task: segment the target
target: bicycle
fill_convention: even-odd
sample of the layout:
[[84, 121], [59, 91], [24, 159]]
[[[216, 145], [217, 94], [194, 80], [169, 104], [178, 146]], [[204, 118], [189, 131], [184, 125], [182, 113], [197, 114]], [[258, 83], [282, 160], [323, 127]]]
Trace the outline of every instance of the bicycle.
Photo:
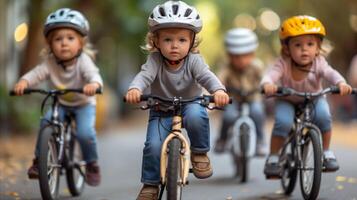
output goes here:
[[229, 92], [237, 96], [237, 101], [239, 104], [238, 110], [239, 115], [229, 130], [228, 137], [228, 141], [226, 147], [230, 152], [232, 156], [235, 165], [236, 173], [238, 177], [240, 182], [244, 183], [248, 181], [249, 171], [249, 162], [251, 158], [255, 155], [256, 151], [257, 136], [256, 135], [256, 127], [254, 122], [250, 115], [249, 97], [255, 94], [260, 90], [256, 89], [249, 91], [238, 90], [233, 88], [226, 88]]
[[[171, 132], [167, 136], [162, 145], [160, 163], [160, 185], [159, 200], [162, 199], [165, 188], [166, 188], [166, 195], [168, 200], [180, 200], [182, 197], [182, 190], [184, 186], [188, 184], [188, 174], [193, 171], [190, 168], [190, 156], [191, 152], [189, 142], [183, 134], [182, 131], [182, 118], [181, 107], [186, 104], [193, 103], [198, 103], [210, 110], [221, 108], [209, 106], [210, 103], [214, 103], [213, 96], [206, 95], [192, 98], [190, 99], [183, 99], [180, 97], [166, 98], [153, 95], [142, 95], [139, 101], [146, 101], [146, 105], [140, 107], [140, 109], [145, 110], [153, 108], [154, 109], [158, 108], [161, 106], [170, 107], [173, 111], [173, 116]], [[126, 102], [125, 97], [123, 102]]]
[[[83, 159], [80, 145], [76, 138], [74, 121], [73, 116], [67, 113], [63, 122], [59, 121], [59, 103], [58, 96], [67, 94], [68, 93], [83, 93], [83, 89], [44, 90], [40, 89], [25, 89], [24, 94], [38, 93], [46, 95], [41, 105], [41, 112], [43, 116], [45, 104], [50, 99], [52, 99], [51, 107], [52, 109], [51, 119], [48, 121], [47, 125], [40, 130], [39, 149], [38, 165], [39, 175], [39, 184], [42, 198], [48, 200], [54, 200], [58, 198], [59, 188], [59, 183], [60, 175], [63, 175], [63, 169], [66, 173], [67, 186], [72, 196], [79, 196], [83, 192], [85, 183], [85, 167], [86, 163]], [[14, 91], [10, 91], [11, 97], [16, 95]], [[102, 94], [101, 90], [97, 89], [96, 94]]]
[[[314, 99], [329, 94], [337, 94], [340, 92], [338, 87], [329, 87], [319, 92], [314, 93], [304, 92], [298, 92], [290, 88], [281, 87], [274, 96], [278, 97], [291, 96], [296, 96], [301, 97], [304, 99], [303, 103], [296, 107], [294, 123], [293, 127], [280, 152], [279, 157], [279, 165], [282, 169], [281, 177], [281, 184], [285, 195], [290, 195], [294, 190], [296, 184], [298, 172], [300, 179], [300, 186], [303, 198], [311, 200], [318, 197], [320, 189], [323, 158], [322, 139], [321, 131], [312, 121], [312, 114], [314, 106]], [[354, 93], [356, 92], [354, 88]]]

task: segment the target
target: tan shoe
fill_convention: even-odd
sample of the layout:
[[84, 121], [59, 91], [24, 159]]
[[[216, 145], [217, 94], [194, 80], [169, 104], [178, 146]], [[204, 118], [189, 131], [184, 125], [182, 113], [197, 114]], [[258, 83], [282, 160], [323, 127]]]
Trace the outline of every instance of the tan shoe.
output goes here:
[[29, 179], [38, 179], [39, 175], [38, 166], [38, 158], [34, 158], [36, 159], [33, 159], [33, 163], [32, 164], [28, 170], [27, 172]]
[[158, 198], [159, 191], [159, 187], [157, 186], [149, 185], [145, 185], [145, 183], [141, 190], [136, 200], [157, 200]]
[[209, 177], [212, 176], [213, 172], [210, 162], [210, 160], [206, 153], [191, 153], [191, 157], [192, 169], [194, 176], [200, 179], [204, 179]]

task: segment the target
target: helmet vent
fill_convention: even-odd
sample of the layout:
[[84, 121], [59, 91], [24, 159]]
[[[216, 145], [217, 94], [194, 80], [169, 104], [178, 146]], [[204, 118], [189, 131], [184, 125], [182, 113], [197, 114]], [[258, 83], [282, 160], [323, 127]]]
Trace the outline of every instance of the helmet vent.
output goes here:
[[164, 8], [160, 7], [159, 10], [160, 15], [162, 16], [166, 16], [166, 14]]
[[196, 18], [197, 20], [201, 18], [200, 17], [198, 14]]
[[64, 10], [61, 10], [59, 14], [61, 17], [64, 13]]
[[55, 15], [51, 15], [50, 18], [50, 19], [54, 19], [56, 16]]
[[189, 16], [192, 12], [192, 9], [187, 9], [184, 15], [184, 17], [185, 17]]
[[153, 13], [151, 13], [150, 18], [152, 18], [153, 20], [154, 16]]
[[178, 5], [172, 5], [173, 14], [176, 15], [177, 15], [178, 9]]

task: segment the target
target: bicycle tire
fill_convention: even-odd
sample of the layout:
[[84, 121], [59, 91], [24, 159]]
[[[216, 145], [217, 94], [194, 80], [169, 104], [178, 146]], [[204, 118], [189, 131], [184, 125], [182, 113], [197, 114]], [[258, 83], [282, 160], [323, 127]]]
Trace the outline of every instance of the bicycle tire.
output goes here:
[[[319, 140], [319, 132], [314, 129], [310, 129], [307, 134], [303, 136], [305, 140], [305, 144], [301, 147], [301, 154], [302, 156], [300, 172], [300, 185], [302, 194], [304, 199], [309, 200], [314, 200], [318, 197], [320, 188], [321, 181], [322, 165], [322, 151], [321, 144]], [[305, 185], [305, 181], [307, 177], [303, 170], [306, 168], [305, 163], [305, 158], [304, 158], [307, 153], [309, 153], [308, 150], [306, 143], [310, 144], [311, 142], [312, 151], [313, 159], [314, 157], [313, 164], [313, 179], [309, 185]]]
[[55, 127], [50, 126], [46, 126], [40, 131], [39, 148], [39, 161], [38, 165], [39, 169], [39, 182], [41, 194], [42, 198], [48, 200], [53, 200], [57, 199], [59, 191], [60, 167], [57, 166], [59, 165], [58, 158], [57, 145], [54, 134], [55, 134]]
[[167, 193], [167, 200], [180, 200], [182, 195], [182, 188], [183, 186], [179, 181], [181, 173], [181, 168], [180, 155], [181, 143], [179, 139], [177, 138], [173, 138], [169, 143], [168, 163], [167, 166], [167, 183], [166, 187]]
[[67, 157], [66, 159], [69, 164], [69, 165], [66, 169], [66, 175], [67, 185], [70, 192], [72, 196], [79, 196], [83, 192], [85, 184], [85, 177], [81, 173], [85, 174], [85, 163], [83, 160], [83, 155], [81, 149], [80, 144], [76, 138], [72, 135], [67, 152]]
[[249, 127], [247, 124], [243, 123], [240, 128], [240, 141], [241, 154], [238, 158], [238, 169], [239, 181], [242, 183], [246, 183], [248, 180], [248, 175], [249, 171], [248, 167], [249, 159], [247, 155], [248, 150], [249, 146], [249, 137], [248, 130], [249, 132]]
[[283, 164], [283, 171], [281, 180], [281, 184], [285, 195], [291, 195], [295, 188], [297, 180], [297, 176], [298, 172], [296, 163], [296, 157], [297, 155], [295, 150], [296, 146], [295, 141], [294, 139], [289, 145], [290, 149], [290, 152], [285, 151], [288, 149], [283, 150], [282, 155], [281, 154], [282, 160], [283, 160], [287, 161]]

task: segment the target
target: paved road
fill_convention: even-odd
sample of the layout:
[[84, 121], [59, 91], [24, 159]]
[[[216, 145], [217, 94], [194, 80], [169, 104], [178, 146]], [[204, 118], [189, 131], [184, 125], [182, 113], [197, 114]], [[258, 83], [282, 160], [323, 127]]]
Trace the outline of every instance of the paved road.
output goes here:
[[[135, 199], [137, 193], [141, 186], [140, 182], [141, 158], [144, 139], [145, 125], [145, 120], [139, 120], [138, 124], [126, 124], [117, 128], [109, 130], [108, 133], [99, 138], [99, 143], [100, 163], [102, 167], [103, 182], [100, 187], [94, 188], [89, 186], [85, 188], [85, 193], [79, 198], [70, 198], [64, 183], [61, 187], [61, 193], [62, 199], [97, 200], [128, 200]], [[211, 153], [211, 158], [214, 169], [214, 174], [211, 178], [204, 180], [199, 180], [190, 175], [190, 184], [184, 190], [184, 199], [195, 200], [223, 200], [231, 196], [233, 200], [277, 199], [301, 199], [300, 190], [297, 186], [291, 198], [284, 197], [281, 193], [279, 181], [273, 181], [265, 180], [262, 171], [264, 159], [254, 159], [251, 163], [250, 181], [246, 184], [239, 184], [233, 177], [233, 172], [231, 162], [229, 155], [215, 155]], [[342, 168], [336, 173], [322, 175], [323, 176], [319, 199], [327, 199], [357, 200], [357, 159], [356, 154], [357, 146], [350, 145], [346, 146], [339, 144], [335, 144], [333, 148], [339, 159]], [[25, 176], [25, 169], [20, 169], [17, 175], [16, 183], [8, 183], [12, 181], [6, 178], [0, 179], [0, 200], [15, 199], [29, 199], [34, 200], [41, 199], [37, 181], [28, 181]], [[212, 124], [212, 140], [215, 136], [216, 126]]]

